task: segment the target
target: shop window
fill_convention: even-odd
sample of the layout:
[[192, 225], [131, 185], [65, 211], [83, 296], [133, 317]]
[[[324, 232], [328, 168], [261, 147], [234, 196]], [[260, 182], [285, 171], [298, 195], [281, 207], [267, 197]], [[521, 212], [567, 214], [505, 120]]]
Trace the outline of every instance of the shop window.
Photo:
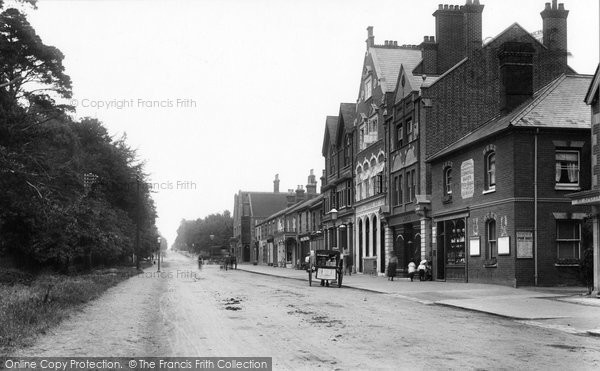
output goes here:
[[496, 183], [496, 167], [495, 152], [491, 151], [486, 154], [485, 159], [485, 191], [494, 191]]
[[557, 245], [557, 255], [558, 259], [580, 259], [581, 233], [581, 224], [575, 220], [557, 220], [557, 235], [556, 239]]
[[580, 166], [579, 159], [579, 152], [571, 150], [557, 150], [555, 156], [555, 169], [556, 167], [555, 176], [556, 189], [574, 190], [579, 189], [579, 170]]

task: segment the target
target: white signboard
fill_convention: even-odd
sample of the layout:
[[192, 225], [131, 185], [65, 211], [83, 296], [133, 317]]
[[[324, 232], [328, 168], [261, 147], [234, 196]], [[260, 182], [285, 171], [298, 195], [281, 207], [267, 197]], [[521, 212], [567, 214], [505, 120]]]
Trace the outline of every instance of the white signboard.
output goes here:
[[462, 162], [461, 167], [461, 197], [464, 199], [473, 197], [474, 191], [474, 163], [473, 159]]
[[499, 237], [498, 240], [498, 255], [509, 255], [510, 253], [510, 237], [506, 236], [507, 237]]
[[470, 256], [480, 256], [480, 241], [479, 237], [471, 237], [469, 241], [470, 251]]

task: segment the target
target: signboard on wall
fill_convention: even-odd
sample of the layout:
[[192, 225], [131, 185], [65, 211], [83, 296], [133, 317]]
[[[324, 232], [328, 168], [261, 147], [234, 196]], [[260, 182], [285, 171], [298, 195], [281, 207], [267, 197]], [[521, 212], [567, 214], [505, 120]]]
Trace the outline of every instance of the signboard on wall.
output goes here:
[[480, 256], [480, 240], [479, 236], [474, 236], [476, 237], [471, 237], [469, 240], [469, 246], [470, 256]]
[[474, 191], [474, 163], [473, 159], [462, 162], [461, 167], [461, 197], [464, 199], [473, 197]]
[[517, 245], [517, 258], [533, 258], [533, 232], [529, 231], [516, 231]]
[[509, 235], [504, 237], [499, 237], [498, 240], [498, 255], [510, 255], [510, 239]]

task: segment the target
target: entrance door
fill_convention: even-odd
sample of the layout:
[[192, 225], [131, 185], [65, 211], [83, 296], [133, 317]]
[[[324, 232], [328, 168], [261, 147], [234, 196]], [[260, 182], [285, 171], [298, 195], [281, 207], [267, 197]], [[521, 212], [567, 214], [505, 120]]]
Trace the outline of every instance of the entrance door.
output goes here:
[[437, 242], [436, 240], [437, 247], [436, 257], [437, 267], [437, 274], [436, 278], [440, 280], [445, 280], [445, 260], [446, 256], [445, 247], [445, 237], [444, 222], [437, 222]]

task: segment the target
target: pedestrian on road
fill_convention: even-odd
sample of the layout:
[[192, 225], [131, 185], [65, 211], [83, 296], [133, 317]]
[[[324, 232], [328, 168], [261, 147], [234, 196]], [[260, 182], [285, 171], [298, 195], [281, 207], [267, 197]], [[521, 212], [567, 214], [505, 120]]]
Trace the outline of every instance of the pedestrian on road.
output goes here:
[[411, 283], [412, 282], [417, 269], [416, 270], [416, 265], [412, 260], [408, 265], [408, 275], [410, 279]]
[[398, 261], [397, 257], [394, 255], [392, 255], [389, 262], [387, 271], [388, 276], [388, 280], [393, 281], [393, 279], [396, 275], [396, 273]]
[[425, 280], [425, 276], [427, 269], [427, 260], [422, 260], [417, 268], [419, 273], [419, 277], [420, 281], [424, 281]]
[[347, 255], [344, 260], [345, 260], [346, 266], [347, 272], [348, 270], [348, 275], [351, 276], [353, 262], [352, 257], [352, 255]]

